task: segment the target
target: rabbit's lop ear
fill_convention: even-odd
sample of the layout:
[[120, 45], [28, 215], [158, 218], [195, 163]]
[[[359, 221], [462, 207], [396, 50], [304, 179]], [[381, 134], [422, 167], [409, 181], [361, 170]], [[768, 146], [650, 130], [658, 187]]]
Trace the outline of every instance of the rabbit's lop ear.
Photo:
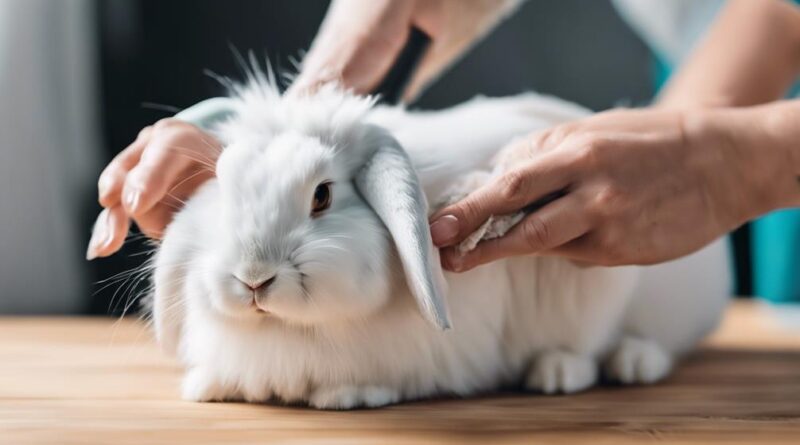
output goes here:
[[355, 183], [358, 190], [386, 226], [392, 237], [402, 263], [408, 285], [424, 317], [438, 328], [444, 330], [451, 327], [447, 308], [443, 293], [443, 281], [438, 263], [438, 253], [434, 249], [430, 236], [427, 215], [427, 204], [414, 169], [408, 156], [396, 140], [384, 131], [376, 129], [369, 137], [372, 150], [365, 163], [355, 175]]

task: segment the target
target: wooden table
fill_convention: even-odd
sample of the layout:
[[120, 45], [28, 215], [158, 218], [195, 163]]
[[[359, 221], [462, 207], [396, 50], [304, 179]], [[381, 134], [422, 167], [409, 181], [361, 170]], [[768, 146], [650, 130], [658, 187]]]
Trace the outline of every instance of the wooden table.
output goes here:
[[767, 310], [752, 303], [738, 303], [731, 308], [720, 330], [666, 382], [652, 387], [602, 387], [580, 395], [551, 397], [510, 393], [470, 400], [443, 400], [405, 404], [373, 411], [327, 412], [278, 406], [219, 403], [207, 404], [186, 403], [178, 399], [179, 368], [158, 351], [144, 325], [133, 319], [118, 321], [102, 318], [0, 318], [0, 444], [128, 444], [161, 443], [222, 444], [234, 443], [343, 444], [385, 443], [392, 444], [447, 443], [471, 444], [552, 443], [605, 443], [609, 444], [659, 442], [690, 443], [775, 443], [800, 444], [800, 332], [780, 328]]

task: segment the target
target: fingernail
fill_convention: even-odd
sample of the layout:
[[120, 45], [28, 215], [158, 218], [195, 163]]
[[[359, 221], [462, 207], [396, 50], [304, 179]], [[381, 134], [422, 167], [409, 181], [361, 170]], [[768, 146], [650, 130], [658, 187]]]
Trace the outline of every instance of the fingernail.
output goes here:
[[86, 259], [90, 261], [94, 259], [98, 256], [100, 249], [108, 245], [111, 240], [111, 235], [109, 224], [108, 211], [104, 210], [98, 217], [97, 221], [95, 223], [90, 241], [86, 253]]
[[101, 200], [108, 194], [111, 188], [111, 179], [107, 176], [102, 176], [98, 183], [98, 195]]
[[139, 204], [140, 198], [140, 191], [133, 189], [128, 189], [125, 193], [125, 198], [124, 198], [127, 209], [132, 213], [135, 213]]
[[444, 246], [455, 240], [459, 232], [459, 223], [457, 218], [452, 215], [446, 215], [439, 218], [431, 224], [430, 229], [433, 242], [436, 246]]
[[464, 268], [463, 257], [457, 254], [450, 258], [449, 264], [453, 272], [462, 272]]
[[463, 257], [454, 250], [452, 249], [447, 249], [447, 252], [442, 251], [441, 262], [442, 266], [445, 270], [453, 272], [461, 272], [463, 269]]

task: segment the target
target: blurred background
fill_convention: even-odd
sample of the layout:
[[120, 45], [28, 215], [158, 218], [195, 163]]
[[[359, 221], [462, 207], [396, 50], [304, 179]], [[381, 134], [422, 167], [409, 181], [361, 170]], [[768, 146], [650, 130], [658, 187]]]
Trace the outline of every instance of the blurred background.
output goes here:
[[[292, 68], [289, 60], [307, 49], [328, 6], [324, 0], [0, 0], [0, 220], [0, 313], [121, 313], [129, 296], [137, 294], [146, 280], [104, 281], [137, 267], [145, 258], [146, 243], [131, 240], [119, 255], [89, 263], [83, 259], [92, 223], [100, 209], [96, 202], [96, 180], [103, 166], [146, 125], [224, 90], [205, 70], [236, 77], [241, 73], [231, 48], [268, 56], [277, 67]], [[647, 104], [656, 92], [666, 64], [678, 63], [723, 2], [715, 0], [637, 1], [531, 0], [447, 72], [412, 107], [430, 109], [448, 107], [477, 95], [508, 95], [530, 90], [556, 95], [596, 110]], [[748, 229], [736, 233], [738, 294], [751, 294]], [[664, 2], [680, 8], [666, 8], [656, 27], [637, 19], [637, 8], [659, 8]], [[658, 46], [658, 36], [673, 36], [672, 46]]]

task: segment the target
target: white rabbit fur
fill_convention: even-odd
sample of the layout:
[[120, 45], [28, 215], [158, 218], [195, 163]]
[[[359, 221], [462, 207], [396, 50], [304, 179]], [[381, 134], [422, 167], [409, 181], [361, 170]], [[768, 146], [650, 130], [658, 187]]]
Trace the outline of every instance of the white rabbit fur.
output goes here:
[[[498, 261], [461, 274], [444, 273], [453, 329], [442, 331], [429, 324], [419, 310], [388, 230], [354, 186], [354, 173], [365, 160], [366, 123], [377, 124], [391, 132], [412, 158], [428, 201], [434, 202], [463, 175], [490, 168], [493, 153], [515, 136], [588, 114], [583, 108], [532, 93], [504, 99], [478, 99], [441, 112], [409, 112], [399, 108], [372, 107], [372, 102], [328, 87], [312, 97], [282, 98], [270, 85], [258, 83], [242, 89], [234, 100], [236, 115], [216, 130], [226, 147], [218, 163], [218, 177], [201, 188], [169, 226], [156, 258], [154, 312], [157, 338], [168, 351], [176, 353], [187, 369], [182, 395], [189, 400], [276, 400], [330, 409], [379, 406], [404, 400], [444, 395], [468, 396], [518, 382], [532, 391], [572, 393], [594, 385], [601, 370], [624, 383], [651, 383], [667, 375], [676, 357], [692, 348], [716, 323], [727, 296], [728, 275], [725, 243], [720, 241], [687, 258], [652, 267], [580, 267], [556, 257], [521, 257]], [[261, 279], [278, 271], [276, 280], [257, 301], [269, 314], [256, 312], [250, 304], [253, 297], [231, 274]], [[320, 217], [309, 217], [310, 199], [318, 182], [334, 180], [332, 207]], [[431, 260], [434, 276], [441, 274], [435, 252]], [[445, 312], [439, 326], [448, 325]]]

